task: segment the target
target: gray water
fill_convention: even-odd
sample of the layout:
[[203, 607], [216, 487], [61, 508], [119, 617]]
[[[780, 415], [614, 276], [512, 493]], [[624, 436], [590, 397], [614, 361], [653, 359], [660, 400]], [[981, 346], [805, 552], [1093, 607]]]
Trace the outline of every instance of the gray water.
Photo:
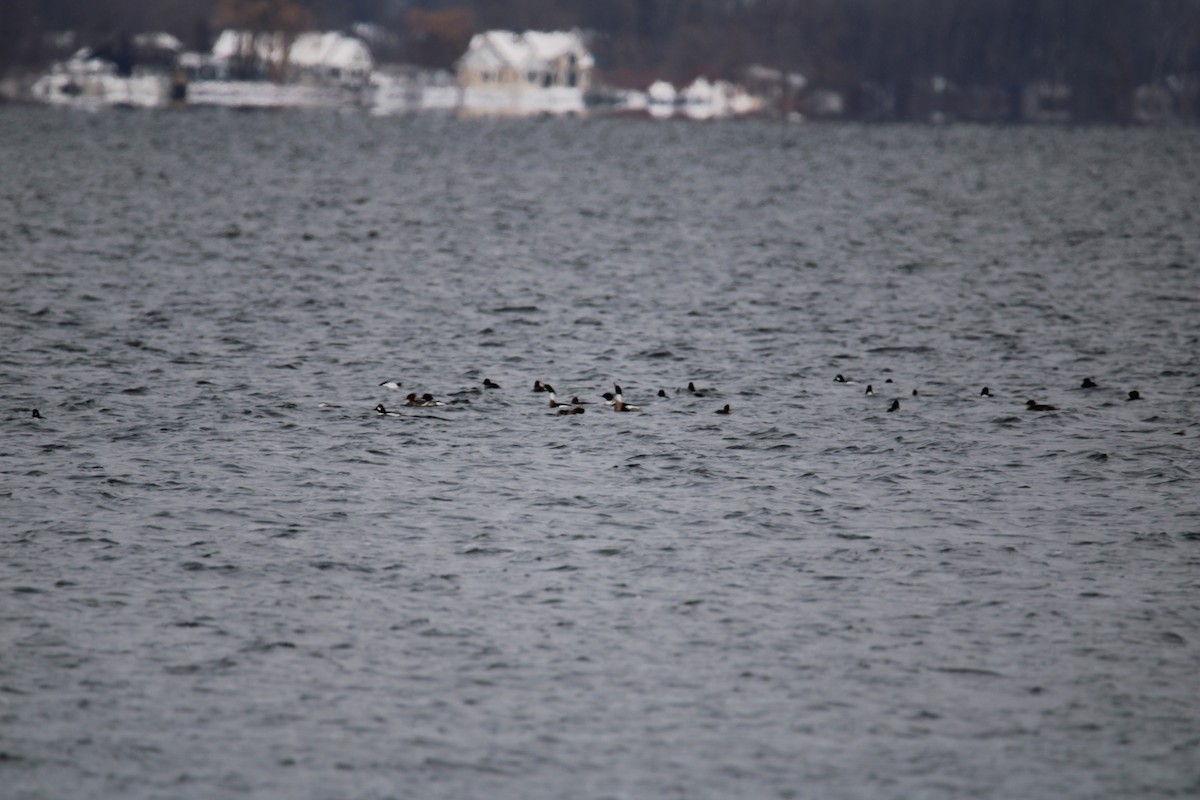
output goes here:
[[[0, 364], [5, 418], [0, 462], [0, 797], [9, 798], [1156, 798], [1200, 795], [1200, 134], [1193, 130], [875, 127], [555, 120], [505, 122], [291, 113], [68, 114], [11, 107], [0, 112]], [[533, 380], [593, 402], [581, 416], [556, 416]], [[615, 381], [642, 413], [615, 414], [600, 402]], [[430, 392], [449, 404], [432, 409], [404, 407], [406, 392]], [[1027, 412], [1029, 397], [1059, 410]]]

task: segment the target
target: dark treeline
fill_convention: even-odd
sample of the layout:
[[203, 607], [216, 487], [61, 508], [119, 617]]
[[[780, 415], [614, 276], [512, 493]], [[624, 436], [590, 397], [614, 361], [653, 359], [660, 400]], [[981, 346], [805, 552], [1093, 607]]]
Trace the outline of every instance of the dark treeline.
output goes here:
[[413, 0], [0, 0], [0, 69], [39, 64], [52, 57], [45, 33], [76, 30], [81, 44], [94, 44], [129, 31], [166, 30], [192, 48], [205, 48], [221, 17], [227, 22], [241, 14], [260, 21], [287, 12], [319, 29], [344, 29], [354, 22], [373, 22], [394, 36], [384, 57], [449, 68], [472, 32], [488, 29], [582, 29], [591, 33], [604, 79], [618, 85], [643, 86], [659, 76], [682, 83], [698, 75], [736, 79], [748, 64], [804, 73], [812, 85], [850, 93], [872, 84], [895, 92], [939, 78], [961, 87], [1010, 87], [1041, 81], [1070, 85], [1076, 118], [1121, 118], [1135, 86], [1200, 76], [1200, 0], [455, 0], [424, 2]]

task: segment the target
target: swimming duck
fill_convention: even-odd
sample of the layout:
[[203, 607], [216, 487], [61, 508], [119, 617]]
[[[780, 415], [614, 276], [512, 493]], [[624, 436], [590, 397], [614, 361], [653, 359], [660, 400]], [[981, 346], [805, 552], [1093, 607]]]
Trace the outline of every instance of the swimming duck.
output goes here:
[[535, 380], [532, 391], [535, 392], [545, 392], [546, 390], [545, 385], [539, 380]]
[[657, 395], [658, 397], [663, 398], [669, 398], [669, 396], [665, 389], [659, 389]]
[[900, 410], [900, 404], [898, 399], [895, 399], [891, 405], [887, 410], [889, 412], [894, 412]]
[[1089, 389], [1098, 388], [1098, 384], [1094, 380], [1092, 377], [1088, 377], [1082, 380], [1080, 389]]
[[405, 405], [412, 407], [437, 407], [445, 404], [435, 399], [431, 393], [425, 393], [418, 397], [415, 392], [410, 392], [406, 397]]
[[693, 395], [698, 397], [702, 397], [706, 396], [707, 391], [697, 389], [693, 382], [689, 381], [687, 387], [687, 391]]
[[543, 384], [545, 393], [546, 391], [549, 395], [548, 405], [551, 409], [556, 408], [570, 406], [572, 403], [558, 401], [556, 395], [554, 388], [549, 384], [547, 383]]
[[1039, 403], [1032, 399], [1029, 399], [1026, 404], [1027, 410], [1041, 412], [1057, 410], [1057, 407], [1052, 405]]
[[868, 384], [864, 393], [864, 394], [869, 396], [874, 394], [873, 387], [872, 385]]
[[624, 402], [622, 388], [618, 385], [614, 383], [614, 391], [613, 410], [619, 412], [632, 412], [641, 411], [640, 407], [635, 406]]
[[731, 408], [729, 404], [725, 404], [723, 408], [717, 410], [713, 413], [724, 415], [728, 415], [731, 414]]
[[36, 419], [43, 419], [43, 418], [38, 409], [34, 408], [32, 412], [31, 418]]
[[983, 397], [989, 397], [989, 398], [993, 396], [990, 391], [989, 387], [986, 386], [981, 389], [980, 396]]
[[1135, 401], [1141, 399], [1139, 391], [1135, 390], [1131, 390], [1127, 396], [1127, 401]]
[[398, 412], [390, 411], [385, 408], [383, 404], [378, 404], [375, 408], [376, 413], [380, 415], [387, 416], [403, 416]]
[[398, 389], [402, 386], [401, 382], [394, 380], [385, 380], [379, 384], [379, 386], [385, 388], [394, 390]]
[[483, 382], [483, 387], [486, 389], [501, 389], [500, 385], [487, 378], [485, 378]]
[[577, 406], [568, 408], [564, 406], [558, 408], [557, 411], [558, 415], [571, 415], [582, 414], [586, 411], [584, 408]]

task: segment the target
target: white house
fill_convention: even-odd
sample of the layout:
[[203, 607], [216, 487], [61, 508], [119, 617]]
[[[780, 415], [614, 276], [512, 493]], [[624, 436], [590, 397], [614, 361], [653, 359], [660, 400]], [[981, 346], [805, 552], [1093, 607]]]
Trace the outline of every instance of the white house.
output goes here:
[[279, 32], [257, 33], [224, 29], [217, 38], [210, 53], [185, 53], [179, 57], [179, 67], [188, 75], [187, 102], [192, 105], [255, 108], [318, 108], [362, 106], [375, 64], [367, 47], [360, 39], [335, 32], [311, 32], [301, 34], [292, 39]]
[[334, 32], [300, 34], [291, 45], [288, 62], [289, 70], [293, 77], [337, 84], [364, 85], [369, 79], [375, 65], [367, 45], [360, 39]]
[[491, 31], [473, 36], [466, 52], [457, 63], [458, 82], [463, 91], [463, 110], [468, 113], [512, 115], [546, 113], [580, 113], [584, 110], [583, 94], [592, 84], [595, 61], [579, 32], [545, 32], [529, 31], [520, 34], [507, 31]]
[[368, 47], [359, 39], [336, 32], [311, 32], [298, 35], [289, 45], [284, 34], [276, 32], [255, 34], [247, 31], [225, 30], [219, 34], [210, 54], [187, 54], [179, 61], [193, 80], [261, 79], [276, 76], [283, 69], [285, 82], [317, 84], [328, 86], [363, 86], [370, 78], [374, 65]]
[[53, 64], [47, 73], [39, 77], [30, 89], [33, 100], [55, 105], [96, 110], [113, 106], [151, 108], [165, 105], [169, 95], [168, 67], [173, 64], [183, 46], [179, 40], [167, 33], [143, 33], [129, 40], [131, 63], [123, 73], [109, 54], [100, 57], [92, 48], [81, 48], [66, 61]]

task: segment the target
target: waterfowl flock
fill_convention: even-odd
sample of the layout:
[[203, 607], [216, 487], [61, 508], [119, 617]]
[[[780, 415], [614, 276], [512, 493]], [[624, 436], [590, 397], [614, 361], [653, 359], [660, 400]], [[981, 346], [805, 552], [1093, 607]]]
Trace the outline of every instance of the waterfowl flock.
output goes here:
[[[572, 395], [569, 400], [560, 399], [553, 385], [539, 379], [533, 381], [532, 392], [547, 395], [546, 405], [556, 416], [571, 416], [584, 414], [593, 401], [583, 399], [578, 395]], [[634, 413], [642, 411], [642, 407], [627, 401], [621, 385], [614, 382], [612, 390], [599, 394], [603, 407], [617, 413]], [[429, 393], [409, 392], [403, 405], [412, 408], [431, 408], [447, 405]], [[698, 388], [694, 381], [689, 381], [685, 389], [677, 390], [677, 395], [699, 399], [718, 392], [709, 388]], [[1058, 406], [1028, 398], [1024, 404], [1027, 411], [1040, 413], [1058, 411]], [[858, 386], [858, 382], [838, 372], [833, 379], [833, 383]], [[455, 393], [456, 398], [448, 404], [468, 403], [471, 401], [456, 396], [471, 393], [480, 393], [480, 389], [474, 388]], [[1088, 390], [1100, 388], [1093, 377], [1083, 378], [1079, 388]], [[374, 408], [380, 416], [403, 416], [398, 412], [388, 409], [381, 403]], [[893, 397], [885, 412], [893, 413], [901, 410], [900, 400]], [[983, 386], [978, 397], [990, 400], [996, 398], [989, 386]], [[490, 379], [484, 379], [482, 385], [485, 390], [500, 390], [500, 385]], [[732, 405], [727, 403], [713, 410], [720, 415], [731, 415]], [[379, 383], [381, 387], [394, 389], [402, 385], [399, 381], [390, 380]], [[655, 396], [662, 400], [670, 399], [671, 395], [666, 389], [658, 389]], [[1133, 390], [1126, 395], [1126, 401], [1141, 400], [1140, 392]], [[876, 396], [874, 384], [867, 383], [863, 395]], [[911, 397], [921, 397], [918, 388], [911, 388]], [[896, 386], [891, 378], [885, 378], [883, 385]]]
[[[546, 406], [557, 415], [564, 416], [585, 414], [587, 405], [592, 405], [594, 401], [584, 399], [575, 393], [568, 401], [560, 399], [553, 385], [540, 379], [533, 382], [532, 392], [547, 395]], [[603, 401], [603, 407], [619, 413], [641, 412], [641, 407], [626, 401], [622, 387], [614, 382], [612, 391], [606, 391], [597, 396]], [[403, 405], [412, 408], [429, 408], [447, 405], [432, 394], [409, 392]], [[404, 416], [399, 412], [389, 409], [381, 403], [373, 408], [379, 416]], [[687, 393], [694, 397], [703, 398], [707, 392], [696, 389], [694, 383], [688, 382]], [[481, 385], [488, 390], [499, 390], [501, 385], [486, 377]], [[378, 385], [387, 388], [396, 388], [401, 385], [399, 381], [385, 381]], [[726, 415], [731, 413], [731, 404], [726, 404], [721, 408], [716, 409], [716, 413]], [[658, 389], [656, 397], [667, 400], [671, 395], [664, 389]], [[468, 399], [457, 397], [448, 404], [469, 404]], [[454, 394], [459, 395], [478, 393], [478, 389], [468, 389]]]
[[[1037, 412], [1050, 412], [1059, 410], [1057, 406], [1032, 399], [1027, 399], [1024, 406], [1028, 411]], [[1079, 388], [1083, 390], [1097, 389], [1099, 386], [1094, 377], [1087, 377], [1082, 380]], [[849, 385], [857, 385], [857, 381], [849, 379], [843, 373], [837, 373], [833, 379], [834, 383]], [[996, 398], [989, 386], [983, 386], [979, 393], [979, 397], [989, 399]], [[1126, 396], [1126, 401], [1133, 401], [1142, 399], [1138, 390], [1130, 390]], [[887, 412], [895, 412], [900, 410], [900, 404], [899, 399], [893, 399], [891, 405], [887, 408]], [[871, 397], [875, 392], [872, 384], [867, 384], [864, 394]], [[919, 397], [921, 392], [916, 388], [912, 388], [911, 397]], [[894, 383], [890, 377], [883, 382], [888, 385]]]
[[[489, 378], [482, 380], [482, 389], [474, 387], [452, 393], [449, 401], [441, 401], [429, 392], [410, 392], [404, 397], [403, 407], [425, 409], [442, 407], [448, 405], [465, 405], [472, 402], [464, 396], [500, 390], [502, 386]], [[586, 411], [585, 406], [592, 405], [595, 401], [586, 400], [577, 395], [572, 395], [569, 400], [560, 400], [553, 386], [541, 380], [534, 380], [532, 392], [548, 394], [546, 405], [557, 416], [583, 415]], [[634, 413], [642, 411], [642, 407], [627, 401], [620, 384], [614, 383], [612, 391], [606, 391], [598, 395], [603, 408], [619, 413]], [[700, 399], [720, 392], [710, 388], [699, 388], [690, 380], [684, 389], [676, 390], [676, 396]], [[1059, 411], [1058, 406], [1029, 398], [1023, 403], [1028, 412], [1042, 413]], [[405, 415], [379, 402], [373, 409], [378, 416], [399, 417]], [[1079, 385], [1081, 391], [1101, 388], [1093, 377], [1085, 377]], [[378, 387], [397, 391], [403, 384], [398, 380], [390, 379], [379, 382]], [[833, 379], [833, 383], [858, 386], [857, 382], [838, 372]], [[997, 398], [989, 386], [982, 386], [978, 396], [991, 401]], [[1124, 398], [1127, 402], [1139, 401], [1143, 398], [1137, 389], [1127, 391]], [[734, 409], [727, 403], [712, 410], [719, 415], [730, 415]], [[886, 412], [896, 412], [901, 410], [899, 398], [892, 398]], [[655, 396], [661, 400], [669, 400], [672, 395], [665, 389], [658, 389]], [[874, 384], [868, 383], [863, 394], [867, 396], [875, 396]], [[43, 419], [41, 412], [35, 408], [30, 413], [30, 419]], [[911, 397], [921, 397], [917, 388], [912, 388]], [[319, 403], [320, 408], [336, 408], [330, 403]], [[885, 378], [884, 384], [895, 385], [891, 378]]]

